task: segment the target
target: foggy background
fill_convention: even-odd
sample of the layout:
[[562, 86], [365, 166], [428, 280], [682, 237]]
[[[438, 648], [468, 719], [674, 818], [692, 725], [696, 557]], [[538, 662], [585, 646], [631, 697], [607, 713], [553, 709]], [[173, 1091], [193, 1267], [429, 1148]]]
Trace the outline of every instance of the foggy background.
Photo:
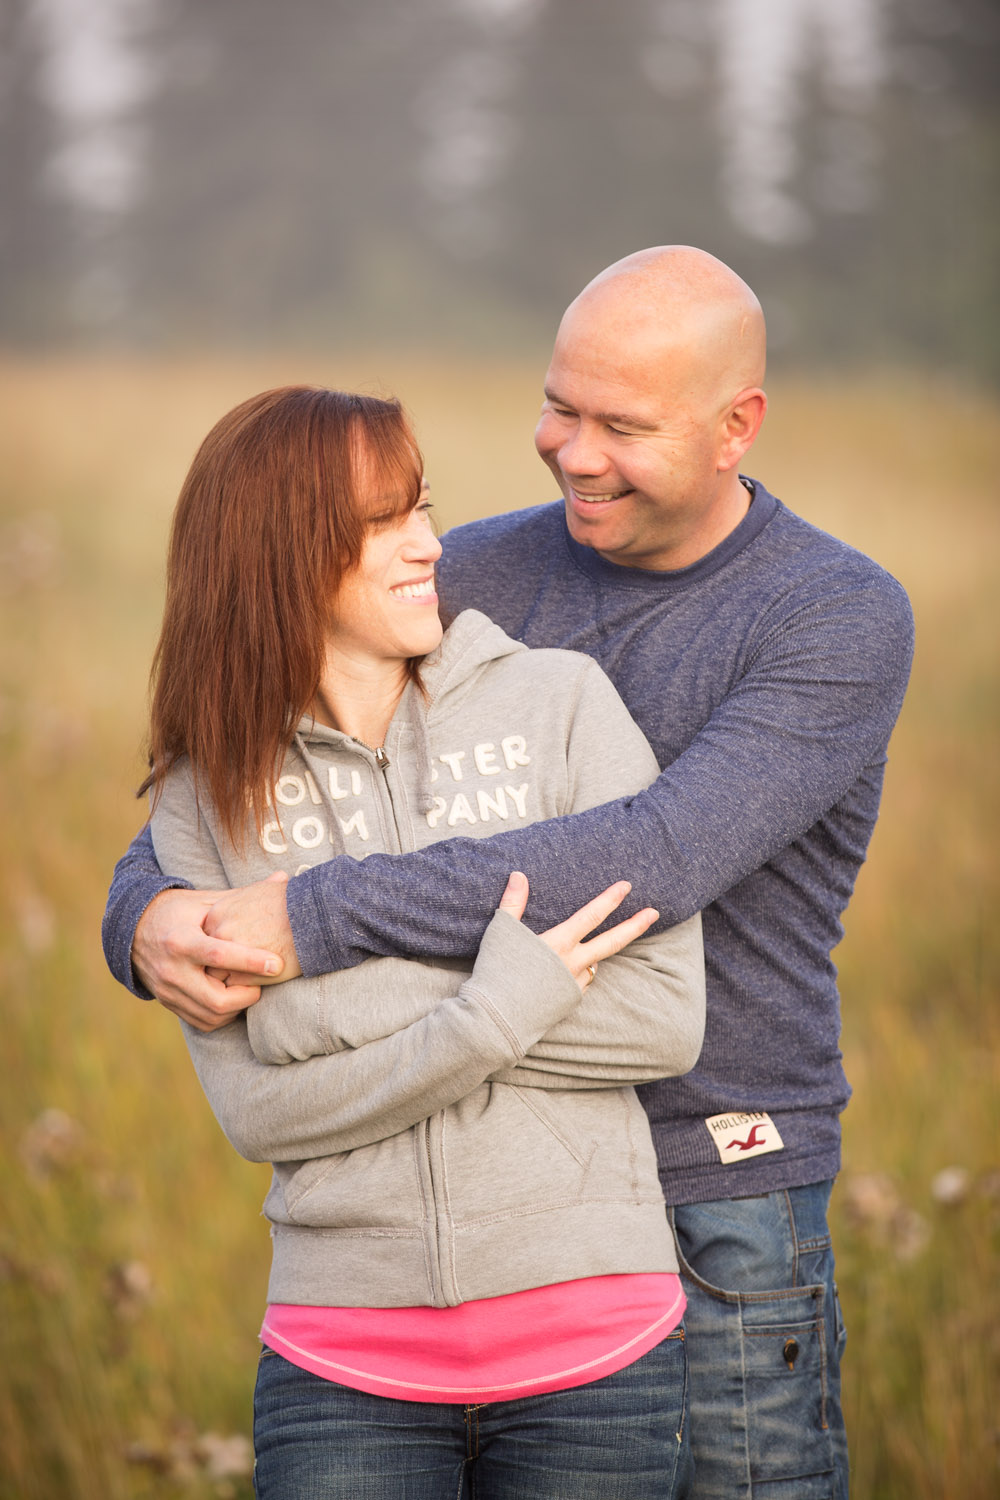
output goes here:
[[760, 293], [770, 327], [770, 409], [750, 470], [799, 514], [875, 558], [908, 588], [918, 624], [914, 676], [892, 745], [880, 820], [838, 947], [845, 1067], [854, 1088], [831, 1217], [848, 1338], [843, 1391], [856, 1500], [997, 1500], [1000, 1332], [1000, 922], [1000, 632], [998, 269], [1000, 265], [1000, 0], [0, 0], [0, 957], [8, 1066], [0, 1096], [0, 1500], [251, 1500], [250, 1404], [269, 1249], [259, 1212], [268, 1173], [237, 1158], [205, 1104], [173, 1018], [119, 990], [105, 968], [98, 932], [112, 866], [144, 818], [146, 679], [159, 626], [169, 517], [194, 450], [218, 416], [256, 390], [298, 381], [398, 394], [411, 404], [441, 527], [557, 496], [531, 444], [546, 358], [562, 306], [607, 262], [647, 244], [688, 241], [721, 255]]
[[604, 264], [647, 243], [694, 242], [732, 263], [763, 297], [776, 363], [910, 362], [996, 382], [1000, 189], [1000, 7], [992, 0], [281, 0], [4, 0], [0, 9], [0, 201], [0, 341], [9, 347], [137, 347], [147, 352], [372, 342], [490, 352], [546, 345], [565, 301]]

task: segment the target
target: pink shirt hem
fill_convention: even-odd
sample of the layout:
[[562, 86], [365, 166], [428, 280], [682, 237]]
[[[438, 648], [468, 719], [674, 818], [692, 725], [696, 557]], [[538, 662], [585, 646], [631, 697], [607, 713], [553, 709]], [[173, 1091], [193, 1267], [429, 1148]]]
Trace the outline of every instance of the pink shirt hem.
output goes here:
[[292, 1363], [320, 1377], [371, 1394], [413, 1401], [465, 1403], [513, 1399], [567, 1389], [606, 1377], [640, 1359], [674, 1330], [684, 1314], [685, 1298], [677, 1275], [653, 1273], [591, 1278], [448, 1308], [344, 1309], [275, 1304], [268, 1309], [261, 1332], [262, 1342]]

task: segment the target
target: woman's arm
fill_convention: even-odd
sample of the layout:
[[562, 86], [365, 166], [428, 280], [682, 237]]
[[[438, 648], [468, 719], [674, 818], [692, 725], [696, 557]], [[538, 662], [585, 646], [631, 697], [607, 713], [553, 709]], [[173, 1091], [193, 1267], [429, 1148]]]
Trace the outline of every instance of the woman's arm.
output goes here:
[[487, 928], [471, 977], [421, 1020], [377, 1042], [280, 1067], [258, 1062], [251, 1050], [243, 1017], [210, 1034], [183, 1027], [196, 1072], [222, 1129], [239, 1153], [255, 1161], [299, 1160], [351, 1150], [398, 1133], [468, 1094], [493, 1073], [514, 1068], [529, 1046], [579, 1000], [580, 990], [568, 969], [550, 948], [520, 923], [501, 911]]
[[[495, 1081], [547, 1088], [631, 1085], [687, 1071], [698, 1060], [704, 1025], [704, 965], [699, 916], [663, 933], [637, 939], [623, 952], [601, 962], [580, 1003], [529, 1048], [514, 1070], [491, 1075]], [[270, 988], [246, 1014], [247, 1036], [256, 1059], [267, 1064], [284, 1064], [372, 1045], [419, 1021], [455, 992], [469, 972], [466, 965], [397, 959], [373, 959], [354, 969], [312, 979], [296, 979]]]
[[[660, 934], [644, 937], [601, 964], [580, 1005], [535, 1043], [505, 1082], [548, 1088], [610, 1086], [642, 1082], [687, 1071], [697, 1061], [704, 1025], [704, 973], [700, 916]], [[282, 1063], [370, 1043], [414, 1022], [442, 1001], [468, 969], [463, 964], [383, 958], [313, 980], [299, 978], [272, 988], [247, 1015], [252, 1050], [262, 1062]], [[607, 678], [589, 658], [577, 659], [578, 693], [566, 742], [566, 792], [558, 813], [577, 811], [642, 788], [658, 773], [654, 755]]]
[[596, 976], [579, 1005], [534, 1044], [514, 1068], [490, 1075], [492, 1081], [549, 1089], [610, 1087], [647, 1082], [688, 1072], [697, 1062], [702, 1046], [705, 1021], [705, 976], [700, 915], [663, 933], [638, 938], [623, 952], [597, 966]]
[[[509, 1071], [539, 1037], [579, 1003], [581, 992], [575, 976], [589, 958], [579, 939], [607, 916], [614, 903], [606, 900], [596, 914], [581, 913], [574, 932], [549, 935], [555, 947], [533, 934], [505, 911], [497, 912], [482, 941], [472, 973], [420, 1019], [382, 1039], [280, 1068], [258, 1062], [251, 1050], [243, 1017], [210, 1035], [184, 1025], [185, 1035], [198, 1076], [220, 1125], [236, 1149], [252, 1160], [295, 1160], [349, 1150], [396, 1133], [468, 1094], [494, 1072]], [[227, 876], [206, 818], [199, 816], [189, 773], [180, 766], [168, 781], [153, 816], [153, 839], [164, 866], [207, 885], [222, 886]], [[613, 951], [614, 938], [608, 933], [592, 945], [599, 954]]]

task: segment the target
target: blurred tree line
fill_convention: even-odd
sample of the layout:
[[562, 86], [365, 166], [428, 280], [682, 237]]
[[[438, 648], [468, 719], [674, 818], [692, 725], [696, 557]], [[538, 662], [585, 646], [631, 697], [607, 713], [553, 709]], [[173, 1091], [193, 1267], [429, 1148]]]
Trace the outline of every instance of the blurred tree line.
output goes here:
[[369, 339], [497, 349], [547, 341], [566, 297], [612, 258], [646, 244], [690, 241], [732, 263], [762, 294], [777, 357], [802, 362], [915, 361], [996, 381], [1000, 212], [999, 10], [994, 0], [632, 0], [252, 0], [0, 0], [0, 339], [9, 346], [122, 345], [161, 349]]

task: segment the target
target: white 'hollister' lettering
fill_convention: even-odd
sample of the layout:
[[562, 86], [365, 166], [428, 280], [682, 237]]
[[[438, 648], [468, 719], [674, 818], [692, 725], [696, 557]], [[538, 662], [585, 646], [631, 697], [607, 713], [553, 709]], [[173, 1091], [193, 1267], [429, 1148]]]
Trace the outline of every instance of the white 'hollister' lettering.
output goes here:
[[[527, 817], [527, 804], [530, 782], [518, 782], [459, 792], [447, 795], [439, 791], [426, 815], [428, 826], [433, 829], [442, 824], [449, 828], [508, 820], [514, 815], [523, 819]], [[502, 776], [505, 766], [508, 772], [532, 763], [524, 735], [513, 734], [501, 738], [498, 749], [495, 740], [476, 743], [471, 750], [471, 766], [469, 751], [460, 750], [438, 753], [431, 767], [431, 782], [439, 786], [442, 779], [441, 767], [447, 768], [452, 782], [469, 781], [473, 767], [480, 778]]]
[[[325, 843], [335, 845], [335, 839], [326, 822], [319, 816], [312, 814], [299, 818], [291, 825], [290, 839], [298, 848], [312, 850]], [[269, 854], [286, 854], [289, 848], [283, 828], [276, 820], [263, 825], [260, 835], [260, 845]], [[353, 835], [367, 842], [370, 836], [363, 808], [358, 809], [349, 818], [337, 817], [341, 833], [346, 837]]]
[[[426, 814], [428, 826], [433, 829], [443, 822], [447, 828], [509, 820], [512, 815], [525, 820], [530, 783], [526, 781], [458, 792], [448, 796], [436, 795], [432, 809]], [[473, 769], [480, 778], [493, 778], [531, 764], [525, 736], [514, 734], [503, 737], [500, 742], [486, 741], [475, 744], [470, 752], [462, 749], [439, 753], [431, 767], [431, 783], [440, 783], [444, 766], [452, 783], [468, 781]], [[310, 813], [296, 818], [287, 832], [278, 819], [265, 824], [260, 832], [260, 846], [271, 855], [287, 854], [290, 842], [302, 850], [315, 850], [327, 843], [335, 845], [334, 832], [321, 814]], [[292, 808], [307, 803], [320, 809], [325, 799], [312, 772], [306, 768], [302, 773], [281, 775], [267, 803]], [[361, 771], [333, 765], [326, 768], [327, 795], [334, 804], [362, 794]], [[342, 835], [368, 841], [370, 836], [364, 810], [358, 808], [347, 817], [337, 814], [335, 821]]]
[[[500, 754], [508, 771], [531, 763], [531, 758], [527, 751], [527, 742], [524, 736], [512, 735], [501, 739]], [[473, 747], [472, 756], [477, 772], [484, 777], [502, 774], [502, 767], [497, 764], [497, 750], [494, 742], [482, 742]], [[440, 753], [435, 760], [449, 768], [453, 782], [465, 780], [465, 769], [462, 763], [468, 758], [465, 750]], [[440, 775], [437, 764], [431, 767], [431, 782], [438, 782]]]
[[434, 830], [443, 819], [448, 827], [454, 827], [460, 823], [486, 823], [495, 818], [506, 820], [511, 816], [508, 797], [517, 815], [524, 819], [527, 815], [526, 806], [530, 783], [525, 782], [517, 786], [505, 785], [490, 793], [480, 789], [476, 794], [475, 811], [465, 793], [458, 793], [451, 799], [440, 796], [434, 797], [434, 805], [426, 815], [428, 826]]

